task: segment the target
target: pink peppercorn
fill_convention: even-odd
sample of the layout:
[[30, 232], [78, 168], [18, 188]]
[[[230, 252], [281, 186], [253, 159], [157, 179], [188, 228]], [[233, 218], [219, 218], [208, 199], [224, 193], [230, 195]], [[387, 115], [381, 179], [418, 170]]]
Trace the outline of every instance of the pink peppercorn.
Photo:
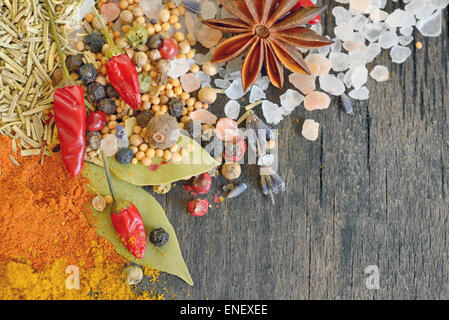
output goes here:
[[163, 42], [163, 46], [159, 49], [161, 56], [164, 59], [169, 60], [173, 59], [178, 55], [179, 49], [178, 45], [171, 39], [166, 38]]
[[204, 173], [200, 175], [195, 177], [194, 177], [192, 185], [185, 185], [183, 189], [189, 192], [193, 194], [191, 195], [197, 196], [201, 194], [207, 194], [210, 190], [212, 183], [212, 179], [208, 173]]
[[106, 124], [107, 118], [106, 114], [104, 112], [100, 111], [95, 111], [90, 114], [87, 119], [87, 130], [90, 131], [98, 131], [104, 128]]
[[209, 203], [207, 199], [197, 199], [190, 201], [188, 204], [188, 210], [191, 215], [198, 217], [206, 215], [208, 213]]

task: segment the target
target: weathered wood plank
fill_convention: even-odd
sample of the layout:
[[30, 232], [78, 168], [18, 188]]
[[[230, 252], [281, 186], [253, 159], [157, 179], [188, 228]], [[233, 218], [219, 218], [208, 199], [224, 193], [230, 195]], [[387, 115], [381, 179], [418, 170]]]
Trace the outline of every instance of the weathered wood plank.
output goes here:
[[[412, 57], [401, 65], [392, 64], [387, 52], [375, 61], [392, 69], [391, 80], [383, 84], [369, 82], [371, 97], [368, 102], [357, 103], [352, 117], [341, 111], [336, 102], [326, 111], [308, 113], [302, 108], [283, 122], [279, 148], [282, 154], [280, 172], [286, 181], [288, 191], [277, 198], [275, 207], [259, 191], [256, 168], [245, 167], [243, 178], [250, 186], [245, 196], [225, 203], [202, 218], [194, 218], [186, 214], [186, 204], [190, 198], [181, 188], [181, 183], [163, 200], [170, 220], [178, 233], [181, 247], [195, 283], [191, 288], [174, 277], [168, 276], [168, 290], [176, 298], [199, 299], [384, 299], [449, 298], [449, 270], [448, 266], [449, 204], [448, 198], [449, 138], [448, 120], [449, 104], [449, 79], [448, 10], [446, 10], [443, 37], [423, 39], [417, 32], [416, 37], [425, 47], [421, 50], [414, 49]], [[307, 142], [300, 136], [301, 124], [305, 118], [313, 118], [321, 123], [320, 142]], [[380, 290], [368, 290], [365, 286], [365, 267], [376, 264], [380, 270]], [[270, 87], [268, 96], [275, 101], [281, 92]], [[214, 182], [218, 189], [225, 183], [221, 178]], [[325, 29], [331, 30], [331, 20], [326, 19]], [[216, 103], [217, 109], [224, 104]]]

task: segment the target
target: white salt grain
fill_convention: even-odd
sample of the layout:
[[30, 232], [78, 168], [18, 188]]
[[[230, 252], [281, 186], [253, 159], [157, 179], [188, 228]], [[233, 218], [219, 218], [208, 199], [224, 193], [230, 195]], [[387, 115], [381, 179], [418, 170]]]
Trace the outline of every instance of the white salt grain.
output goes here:
[[313, 141], [317, 140], [317, 139], [319, 135], [319, 123], [311, 119], [306, 119], [308, 120], [305, 120], [303, 125], [302, 132], [303, 137], [307, 139], [308, 140]]
[[278, 124], [283, 118], [282, 110], [278, 105], [266, 100], [265, 99], [262, 103], [262, 111], [267, 123], [276, 124]]
[[389, 78], [389, 71], [387, 67], [379, 65], [378, 65], [374, 67], [370, 74], [370, 76], [378, 82], [380, 82], [387, 81]]
[[241, 106], [240, 105], [237, 101], [233, 100], [230, 100], [225, 106], [224, 110], [225, 114], [228, 118], [234, 119], [234, 120], [238, 118], [240, 111]]
[[404, 62], [411, 54], [412, 52], [409, 48], [400, 46], [395, 46], [391, 49], [390, 53], [391, 59], [392, 57], [392, 62], [397, 63], [399, 64]]
[[288, 89], [284, 94], [280, 96], [281, 106], [282, 111], [283, 109], [283, 114], [286, 115], [290, 114], [292, 111], [304, 101], [304, 96], [297, 91], [296, 90]]

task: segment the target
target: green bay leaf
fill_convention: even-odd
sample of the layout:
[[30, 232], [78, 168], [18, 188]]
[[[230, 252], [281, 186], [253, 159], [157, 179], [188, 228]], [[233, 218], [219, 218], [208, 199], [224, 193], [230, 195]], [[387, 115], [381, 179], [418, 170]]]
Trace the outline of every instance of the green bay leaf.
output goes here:
[[[140, 265], [149, 267], [178, 276], [190, 285], [194, 284], [183, 258], [175, 232], [164, 211], [160, 205], [149, 193], [138, 187], [116, 178], [112, 177], [113, 184], [118, 198], [127, 200], [136, 205], [144, 221], [147, 238], [147, 247], [143, 259], [137, 259], [131, 255], [120, 239], [112, 224], [110, 216], [112, 207], [108, 205], [103, 212], [96, 211], [91, 205], [90, 207], [91, 215], [87, 215], [89, 222], [94, 225], [98, 234], [104, 237], [111, 242], [117, 253], [129, 261]], [[83, 171], [83, 175], [90, 180], [89, 187], [94, 191], [103, 196], [110, 194], [105, 173], [103, 168], [90, 163], [85, 163]], [[157, 247], [148, 241], [148, 236], [153, 229], [162, 228], [169, 233], [169, 241], [164, 247]]]
[[116, 161], [115, 157], [108, 158], [109, 167], [112, 174], [118, 178], [134, 185], [141, 186], [167, 184], [201, 174], [219, 165], [206, 150], [201, 147], [197, 142], [187, 136], [181, 135], [178, 141], [179, 148], [186, 147], [192, 142], [195, 147], [194, 151], [184, 158], [179, 164], [175, 164], [170, 161], [162, 165], [164, 159], [155, 157], [153, 160], [153, 165], [160, 165], [157, 169], [153, 171], [139, 163], [135, 165], [131, 164], [123, 165]]

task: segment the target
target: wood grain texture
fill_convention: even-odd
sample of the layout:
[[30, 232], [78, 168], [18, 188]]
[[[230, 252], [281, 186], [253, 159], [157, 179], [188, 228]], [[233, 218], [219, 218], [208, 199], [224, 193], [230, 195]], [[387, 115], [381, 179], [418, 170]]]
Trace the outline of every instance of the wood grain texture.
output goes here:
[[[448, 38], [449, 12], [446, 8], [442, 37], [425, 39], [416, 31], [416, 40], [423, 42], [423, 50], [418, 50], [412, 45], [413, 54], [403, 65], [392, 64], [387, 50], [372, 65], [384, 63], [391, 71], [391, 80], [380, 85], [370, 78], [368, 87], [372, 94], [369, 101], [355, 103], [355, 116], [344, 114], [335, 97], [328, 110], [309, 113], [302, 106], [278, 126], [281, 131], [279, 149], [282, 154], [280, 172], [287, 182], [287, 192], [277, 197], [274, 207], [259, 189], [257, 168], [245, 166], [243, 179], [250, 187], [244, 196], [212, 208], [206, 217], [194, 218], [186, 214], [186, 205], [190, 198], [181, 188], [182, 182], [167, 196], [157, 198], [164, 204], [168, 216], [178, 234], [182, 251], [195, 283], [190, 287], [175, 277], [163, 275], [170, 296], [182, 299], [449, 299], [449, 263], [449, 202], [448, 198], [449, 138], [448, 120], [449, 104], [448, 71], [449, 51]], [[312, 118], [321, 123], [320, 139], [310, 143], [301, 137], [301, 124], [305, 118]], [[380, 271], [380, 290], [368, 290], [365, 286], [365, 267], [376, 264]], [[271, 86], [268, 92], [269, 100], [276, 102], [281, 92]], [[324, 26], [325, 33], [332, 34], [332, 19], [326, 18]], [[221, 109], [225, 103], [224, 98], [214, 105], [215, 110]], [[216, 190], [222, 187], [225, 180], [214, 180]], [[330, 17], [330, 7], [325, 16]]]

